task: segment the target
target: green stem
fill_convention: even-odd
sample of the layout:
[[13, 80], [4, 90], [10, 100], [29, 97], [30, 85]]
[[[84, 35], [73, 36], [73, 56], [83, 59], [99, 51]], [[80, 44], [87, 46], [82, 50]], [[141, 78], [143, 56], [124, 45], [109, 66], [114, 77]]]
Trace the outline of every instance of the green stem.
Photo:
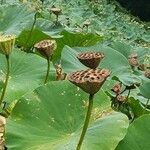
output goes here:
[[29, 34], [29, 36], [27, 38], [24, 49], [23, 50], [24, 52], [27, 46], [29, 41], [30, 41], [32, 34], [32, 33], [34, 29], [35, 23], [36, 25], [37, 15], [37, 11], [34, 16], [34, 20], [30, 31]]
[[56, 15], [56, 20], [55, 25], [57, 26], [58, 23], [58, 19], [59, 15]]
[[4, 85], [4, 86], [0, 100], [0, 107], [2, 103], [5, 95], [8, 82], [9, 78], [10, 70], [10, 66], [9, 55], [6, 55], [7, 64], [7, 68], [6, 79]]
[[90, 119], [93, 106], [93, 101], [94, 95], [90, 94], [89, 98], [89, 102], [88, 109], [85, 120], [82, 132], [80, 138], [80, 139], [77, 146], [76, 150], [80, 150], [81, 147], [86, 133], [89, 123]]
[[144, 108], [143, 114], [144, 114], [147, 108], [148, 104], [150, 100], [150, 99], [148, 99]]
[[47, 72], [44, 83], [45, 85], [48, 81], [48, 80], [50, 69], [50, 60], [51, 59], [47, 58]]

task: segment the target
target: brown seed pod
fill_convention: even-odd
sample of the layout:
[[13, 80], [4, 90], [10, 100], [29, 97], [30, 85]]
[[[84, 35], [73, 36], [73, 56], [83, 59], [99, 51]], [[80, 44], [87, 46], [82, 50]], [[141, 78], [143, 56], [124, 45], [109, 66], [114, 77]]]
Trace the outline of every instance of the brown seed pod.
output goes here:
[[104, 57], [104, 54], [99, 52], [81, 52], [83, 53], [79, 53], [77, 57], [81, 63], [90, 68], [93, 69], [97, 68], [100, 62]]
[[67, 79], [71, 82], [79, 87], [84, 91], [87, 93], [92, 94], [93, 94], [97, 93], [107, 78], [110, 74], [110, 71], [106, 69], [88, 69], [84, 71], [83, 70], [81, 71], [77, 71], [68, 75]]
[[128, 60], [129, 64], [133, 67], [137, 67], [139, 64], [138, 60], [138, 56], [135, 52], [135, 54], [132, 54], [128, 56]]
[[59, 8], [51, 8], [50, 11], [57, 16], [61, 14], [60, 13], [63, 11]]
[[114, 85], [111, 90], [115, 93], [118, 94], [120, 94], [122, 89], [122, 87], [121, 83], [118, 83]]
[[41, 55], [49, 59], [50, 59], [53, 54], [53, 53], [57, 46], [56, 45], [56, 41], [54, 40], [43, 40], [38, 43], [34, 45], [36, 46], [33, 46], [38, 50]]
[[145, 71], [144, 75], [146, 75], [144, 76], [150, 79], [150, 70], [146, 70], [148, 71]]
[[122, 95], [118, 95], [117, 98], [118, 101], [123, 103], [124, 102], [126, 101], [126, 97]]

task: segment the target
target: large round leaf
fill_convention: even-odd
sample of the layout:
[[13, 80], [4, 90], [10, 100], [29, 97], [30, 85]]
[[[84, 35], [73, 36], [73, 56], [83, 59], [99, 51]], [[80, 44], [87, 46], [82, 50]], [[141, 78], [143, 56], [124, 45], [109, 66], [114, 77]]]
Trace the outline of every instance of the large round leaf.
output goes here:
[[71, 72], [78, 70], [85, 69], [85, 66], [82, 65], [76, 57], [79, 52], [88, 51], [94, 51], [103, 52], [105, 55], [105, 57], [100, 64], [101, 67], [110, 69], [111, 70], [113, 74], [118, 75], [127, 72], [129, 72], [130, 67], [126, 58], [120, 53], [113, 49], [109, 47], [103, 47], [99, 44], [96, 45], [91, 47], [83, 48], [84, 47], [75, 48], [71, 48], [67, 46], [63, 49], [62, 56], [62, 63], [64, 71], [68, 73]]
[[21, 5], [5, 5], [7, 6], [2, 5], [1, 7], [0, 5], [0, 32], [8, 34], [14, 34], [18, 35], [22, 30], [26, 28], [29, 23], [34, 22], [32, 21], [33, 19], [34, 13], [33, 13], [26, 8], [28, 7]]
[[[46, 73], [47, 67], [47, 63], [46, 59], [42, 58], [41, 57], [34, 54], [28, 54], [24, 52], [14, 49], [13, 53], [10, 56], [10, 61], [11, 65], [10, 70], [10, 75], [8, 83], [8, 85], [6, 93], [4, 100], [8, 102], [18, 99], [25, 94], [33, 90], [43, 83]], [[6, 60], [4, 55], [0, 55], [0, 80], [4, 82], [5, 81], [6, 73]], [[54, 70], [52, 70], [52, 73], [54, 73]], [[52, 75], [53, 74], [49, 75], [52, 76]]]
[[120, 143], [116, 149], [117, 150], [149, 150], [150, 148], [150, 141], [149, 143], [150, 135], [150, 115], [143, 115], [143, 116], [134, 121], [129, 127], [127, 134], [124, 139]]
[[72, 47], [79, 46], [85, 46], [83, 47], [91, 46], [97, 43], [102, 40], [102, 37], [98, 35], [91, 33], [70, 32], [65, 30], [61, 32], [61, 35], [63, 35], [63, 38], [58, 38], [57, 41], [57, 49], [55, 51], [54, 56], [54, 60], [56, 60], [60, 58], [62, 52], [62, 48], [63, 49], [65, 45]]
[[150, 90], [149, 92], [150, 88], [150, 82], [148, 81], [143, 81], [143, 85], [140, 86], [140, 94], [141, 94], [146, 98], [150, 99]]
[[[87, 108], [87, 103], [88, 95], [82, 91], [78, 88], [67, 81], [55, 82], [48, 84], [37, 89], [32, 93], [19, 101], [16, 106], [12, 113], [10, 118], [7, 123], [7, 127], [6, 130], [7, 134], [6, 139], [7, 146], [9, 150], [70, 150], [74, 150], [78, 142]], [[128, 126], [128, 120], [126, 116], [120, 113], [115, 112], [114, 113], [110, 107], [110, 102], [107, 96], [101, 91], [95, 96], [94, 105], [91, 122], [83, 143], [82, 150], [111, 150], [115, 148], [120, 140], [122, 140], [126, 133], [126, 130]]]

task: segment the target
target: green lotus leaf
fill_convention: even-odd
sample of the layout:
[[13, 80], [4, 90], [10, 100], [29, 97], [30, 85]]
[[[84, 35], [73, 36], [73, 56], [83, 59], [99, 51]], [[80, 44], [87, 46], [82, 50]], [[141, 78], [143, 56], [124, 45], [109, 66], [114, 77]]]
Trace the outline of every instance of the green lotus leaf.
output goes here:
[[139, 90], [140, 88], [140, 94], [141, 94], [146, 98], [150, 99], [150, 90], [149, 92], [150, 88], [150, 82], [146, 81], [148, 82], [144, 81], [143, 80], [143, 84], [140, 86]]
[[63, 38], [60, 38], [56, 40], [57, 42], [57, 46], [58, 44], [56, 51], [55, 49], [54, 57], [54, 61], [60, 58], [62, 52], [62, 48], [63, 49], [65, 45], [72, 47], [79, 46], [85, 47], [94, 45], [103, 39], [102, 38], [102, 37], [98, 35], [91, 33], [84, 33], [70, 32], [65, 30], [63, 31], [62, 31], [60, 35], [63, 35]]
[[[6, 145], [9, 150], [70, 150], [74, 150], [78, 142], [81, 132], [87, 108], [87, 103], [88, 95], [68, 81], [54, 81], [37, 89], [33, 92], [29, 94], [18, 102], [11, 115], [7, 122], [6, 132]], [[86, 135], [81, 150], [103, 150], [105, 149], [110, 150], [115, 149], [119, 141], [123, 139], [126, 133], [128, 125], [128, 120], [126, 116], [120, 113], [114, 112], [110, 107], [110, 100], [103, 91], [99, 91], [95, 97], [94, 104], [91, 121]]]
[[116, 80], [120, 81], [121, 82], [126, 86], [131, 86], [135, 84], [136, 85], [138, 85], [143, 81], [139, 78], [141, 77], [137, 77], [139, 76], [132, 74], [134, 73], [128, 73], [126, 74], [119, 75], [118, 77], [113, 76], [115, 77], [112, 77]]
[[135, 120], [129, 127], [127, 134], [124, 139], [120, 142], [116, 149], [117, 150], [148, 150], [150, 147], [150, 141], [149, 143], [150, 136], [149, 131], [150, 133], [150, 115], [146, 114], [147, 115], [144, 115]]
[[35, 29], [31, 32], [33, 33], [29, 33], [32, 31], [30, 30], [23, 30], [17, 39], [17, 44], [25, 49], [25, 51], [30, 51], [31, 48], [38, 42], [45, 39], [51, 39], [51, 37], [41, 31], [37, 29]]
[[137, 53], [138, 57], [138, 61], [141, 63], [143, 63], [144, 59], [145, 61], [145, 57], [149, 52], [150, 54], [150, 50], [149, 48], [139, 47], [134, 46], [136, 47], [134, 47], [129, 45], [129, 44], [121, 42], [116, 42], [112, 43], [111, 47], [121, 53], [128, 59], [128, 56], [131, 54]]
[[[4, 98], [5, 101], [10, 102], [11, 102], [17, 99], [20, 99], [20, 97], [33, 90], [42, 84], [43, 84], [47, 69], [47, 64], [46, 60], [34, 54], [28, 54], [19, 50], [15, 49], [14, 49], [10, 57], [11, 68], [10, 69], [10, 75], [8, 83], [8, 85], [5, 97]], [[6, 60], [4, 56], [5, 55], [0, 55], [0, 76], [1, 81], [5, 82], [6, 70]], [[52, 81], [54, 78], [54, 69], [53, 70], [52, 68], [50, 76]]]
[[17, 35], [30, 24], [34, 21], [33, 20], [34, 13], [27, 8], [26, 6], [22, 5], [1, 5], [0, 8], [0, 32], [4, 33], [5, 34], [13, 34]]

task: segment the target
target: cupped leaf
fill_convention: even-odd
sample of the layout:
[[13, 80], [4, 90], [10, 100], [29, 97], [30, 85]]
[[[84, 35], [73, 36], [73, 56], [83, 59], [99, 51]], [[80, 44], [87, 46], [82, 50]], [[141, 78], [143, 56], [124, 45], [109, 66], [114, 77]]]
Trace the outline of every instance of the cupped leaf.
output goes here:
[[149, 143], [150, 135], [150, 115], [146, 114], [148, 115], [144, 115], [135, 120], [129, 127], [127, 134], [124, 139], [120, 142], [116, 149], [117, 150], [148, 150], [150, 147], [150, 141]]
[[[9, 119], [7, 123], [6, 134], [6, 144], [9, 150], [49, 150], [74, 150], [78, 142], [81, 132], [87, 108], [87, 103], [88, 95], [78, 88], [67, 81], [56, 81], [50, 83], [35, 90], [34, 92], [23, 98], [18, 102]], [[125, 136], [128, 125], [128, 121], [126, 116], [120, 113], [115, 112], [114, 113], [110, 107], [110, 103], [109, 99], [103, 91], [99, 91], [95, 97], [93, 110], [91, 122], [81, 149], [84, 150], [105, 150], [103, 149], [111, 150], [115, 148], [120, 140]]]
[[121, 53], [122, 53], [127, 59], [129, 55], [133, 54], [137, 54], [138, 58], [138, 61], [141, 63], [143, 63], [144, 59], [145, 59], [147, 54], [150, 53], [150, 49], [148, 48], [140, 47], [132, 46], [126, 43], [120, 42], [115, 42], [113, 43], [112, 43], [111, 47]]
[[[19, 50], [15, 49], [14, 48], [13, 52], [10, 57], [10, 61], [11, 65], [10, 70], [10, 75], [8, 83], [8, 85], [5, 97], [4, 98], [5, 101], [10, 102], [14, 100], [18, 99], [22, 96], [28, 92], [30, 92], [35, 89], [43, 83], [44, 83], [44, 79], [46, 74], [47, 67], [47, 63], [46, 60], [34, 54], [28, 54]], [[6, 60], [4, 56], [5, 55], [0, 55], [0, 71], [1, 81], [5, 82], [6, 70]], [[54, 77], [54, 69], [53, 69], [50, 75], [51, 76], [51, 80], [53, 79], [52, 76]]]
[[132, 50], [132, 47], [129, 45], [128, 44], [117, 41], [117, 42], [112, 43], [111, 47], [121, 53], [122, 53], [127, 59], [130, 54]]
[[112, 77], [116, 80], [120, 81], [121, 82], [126, 86], [139, 85], [142, 81], [138, 76], [133, 74], [134, 73], [128, 73], [126, 74], [119, 75], [118, 77], [113, 76], [115, 77]]
[[67, 46], [63, 49], [62, 56], [62, 64], [63, 68], [66, 73], [72, 72], [78, 70], [85, 69], [85, 66], [82, 65], [76, 57], [79, 52], [88, 51], [95, 51], [104, 53], [105, 57], [104, 58], [100, 64], [100, 68], [109, 68], [112, 73], [113, 74], [117, 75], [128, 72], [130, 71], [130, 67], [126, 58], [121, 54], [115, 50], [109, 47], [103, 47], [99, 44], [97, 44], [97, 45], [89, 47], [84, 48], [82, 47], [75, 48], [71, 48]]
[[34, 13], [27, 8], [26, 6], [22, 5], [8, 5], [4, 6], [5, 5], [1, 6], [0, 7], [0, 32], [7, 34], [13, 34], [17, 35], [31, 23], [33, 19]]
[[144, 81], [146, 82], [143, 82], [143, 86], [142, 84], [139, 89], [140, 89], [140, 94], [141, 94], [146, 98], [150, 99], [150, 82], [146, 81], [148, 82]]

